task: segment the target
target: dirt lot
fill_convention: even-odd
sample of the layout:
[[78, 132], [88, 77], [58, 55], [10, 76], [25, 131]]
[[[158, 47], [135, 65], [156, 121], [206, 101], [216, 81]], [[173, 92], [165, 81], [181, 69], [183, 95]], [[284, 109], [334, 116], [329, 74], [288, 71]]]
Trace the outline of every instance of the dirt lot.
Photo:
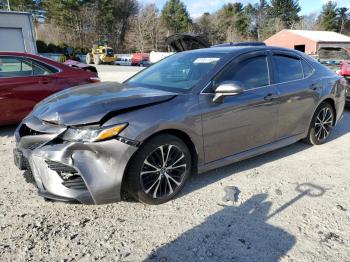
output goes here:
[[[102, 261], [275, 261], [350, 261], [350, 112], [346, 112], [342, 121], [335, 129], [330, 141], [325, 145], [313, 147], [300, 143], [242, 162], [200, 175], [193, 175], [181, 195], [169, 203], [159, 206], [148, 206], [131, 201], [99, 206], [90, 206], [53, 202], [46, 202], [38, 196], [29, 176], [17, 170], [12, 161], [12, 150], [15, 145], [12, 135], [15, 127], [0, 128], [0, 261]], [[238, 201], [224, 202], [225, 195]], [[241, 193], [236, 189], [226, 187], [237, 187]]]

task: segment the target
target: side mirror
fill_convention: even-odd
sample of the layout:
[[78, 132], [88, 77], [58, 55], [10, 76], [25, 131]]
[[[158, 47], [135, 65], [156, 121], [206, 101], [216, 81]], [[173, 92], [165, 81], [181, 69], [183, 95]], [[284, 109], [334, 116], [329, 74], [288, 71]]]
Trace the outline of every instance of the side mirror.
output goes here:
[[222, 103], [224, 97], [229, 96], [234, 96], [240, 94], [244, 92], [244, 89], [242, 83], [235, 81], [224, 81], [216, 88], [215, 93], [213, 100], [214, 103]]

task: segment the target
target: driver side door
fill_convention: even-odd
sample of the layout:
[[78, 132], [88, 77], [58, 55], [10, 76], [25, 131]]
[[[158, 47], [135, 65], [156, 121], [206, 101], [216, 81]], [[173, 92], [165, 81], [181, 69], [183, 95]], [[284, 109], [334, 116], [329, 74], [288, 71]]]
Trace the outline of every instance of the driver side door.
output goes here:
[[[205, 158], [206, 163], [218, 160], [273, 142], [276, 136], [276, 131], [278, 115], [278, 110], [277, 91], [270, 83], [271, 76], [269, 67], [270, 63], [269, 57], [265, 51], [260, 51], [242, 55], [234, 60], [227, 66], [213, 80], [210, 88], [203, 91], [199, 98], [199, 102], [203, 112], [202, 117]], [[215, 90], [219, 85], [226, 81], [236, 81], [241, 83], [244, 89], [243, 93], [231, 96], [226, 96], [221, 103], [214, 103], [213, 100]]]

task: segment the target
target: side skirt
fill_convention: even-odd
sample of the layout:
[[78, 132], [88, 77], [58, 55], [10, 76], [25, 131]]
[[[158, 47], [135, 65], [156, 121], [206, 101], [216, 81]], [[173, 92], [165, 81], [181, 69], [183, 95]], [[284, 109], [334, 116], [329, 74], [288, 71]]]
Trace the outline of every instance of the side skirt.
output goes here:
[[272, 151], [295, 143], [300, 140], [305, 138], [307, 134], [301, 134], [281, 139], [277, 141], [245, 151], [234, 155], [217, 160], [198, 166], [198, 173], [203, 173], [207, 171], [228, 165], [253, 157]]

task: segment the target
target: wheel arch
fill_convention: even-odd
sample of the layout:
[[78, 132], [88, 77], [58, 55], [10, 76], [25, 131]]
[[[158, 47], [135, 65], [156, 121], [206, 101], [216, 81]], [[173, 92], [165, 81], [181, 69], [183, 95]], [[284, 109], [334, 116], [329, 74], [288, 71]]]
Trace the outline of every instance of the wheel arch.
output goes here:
[[[145, 139], [140, 146], [146, 142], [154, 137], [165, 134], [173, 135], [177, 137], [183, 141], [189, 149], [190, 151], [192, 163], [191, 164], [191, 173], [197, 174], [198, 170], [198, 151], [194, 143], [189, 135], [185, 132], [181, 130], [177, 129], [165, 129], [154, 133]], [[121, 190], [121, 194], [124, 194], [126, 191], [127, 182], [126, 184], [127, 179], [126, 178], [130, 163], [131, 163], [133, 158], [137, 151], [136, 151], [132, 157], [130, 159], [125, 169], [122, 181]]]

